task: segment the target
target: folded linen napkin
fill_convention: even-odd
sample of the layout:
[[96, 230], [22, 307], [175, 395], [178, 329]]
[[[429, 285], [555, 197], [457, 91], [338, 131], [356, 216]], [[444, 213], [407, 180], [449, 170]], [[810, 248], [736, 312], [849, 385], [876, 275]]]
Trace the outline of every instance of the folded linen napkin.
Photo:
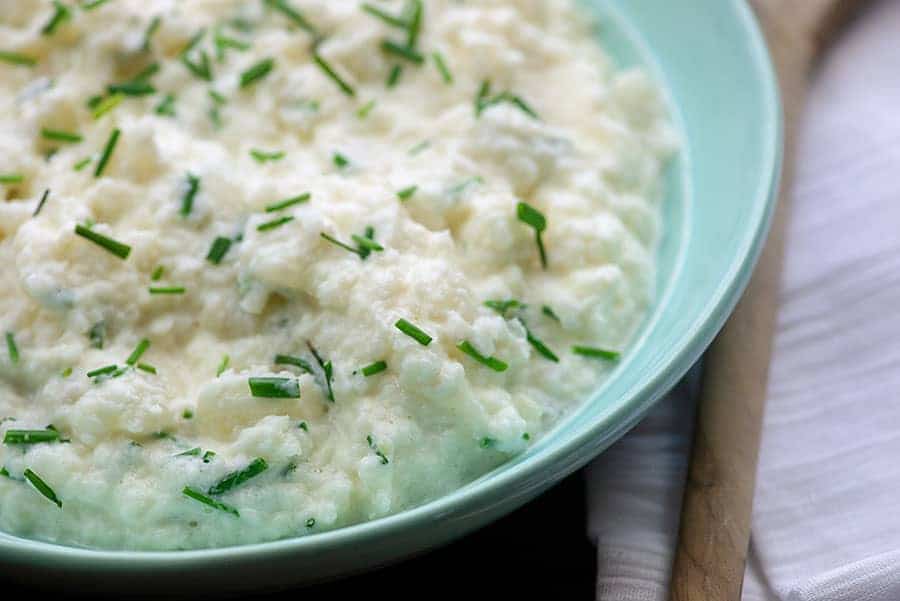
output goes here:
[[[751, 552], [744, 592], [744, 601], [900, 601], [900, 264], [900, 2], [885, 0], [875, 3], [829, 52], [814, 81], [802, 128], [788, 242], [752, 526]], [[621, 601], [654, 601], [666, 599], [679, 515], [694, 396], [690, 382], [673, 391], [639, 427], [592, 464], [587, 471], [590, 533], [599, 547], [597, 598]]]

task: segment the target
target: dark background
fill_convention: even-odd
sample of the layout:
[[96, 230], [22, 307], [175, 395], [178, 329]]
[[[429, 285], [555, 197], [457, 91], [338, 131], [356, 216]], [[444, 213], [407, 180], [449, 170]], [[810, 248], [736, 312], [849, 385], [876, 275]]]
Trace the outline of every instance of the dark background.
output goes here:
[[[587, 537], [585, 493], [582, 475], [577, 473], [528, 505], [491, 525], [450, 545], [414, 559], [369, 574], [315, 587], [285, 591], [280, 593], [241, 597], [250, 601], [309, 600], [355, 597], [362, 599], [417, 599], [442, 598], [446, 595], [466, 595], [462, 598], [534, 599], [539, 597], [560, 598], [576, 601], [594, 599], [596, 552]], [[0, 574], [4, 599], [35, 599], [39, 593], [9, 582], [9, 574]], [[99, 582], [89, 597], [67, 596], [54, 593], [50, 596], [56, 600], [96, 598], [103, 596], [103, 584]]]

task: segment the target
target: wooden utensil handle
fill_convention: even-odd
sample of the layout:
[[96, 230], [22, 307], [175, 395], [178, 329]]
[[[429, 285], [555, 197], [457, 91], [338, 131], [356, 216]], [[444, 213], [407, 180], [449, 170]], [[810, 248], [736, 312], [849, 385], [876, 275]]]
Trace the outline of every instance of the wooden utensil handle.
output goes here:
[[863, 0], [750, 0], [765, 32], [780, 81], [785, 117], [785, 159], [780, 200], [767, 243], [747, 291], [706, 355], [705, 370], [699, 401], [695, 434], [684, 496], [678, 545], [672, 573], [671, 601], [740, 601], [750, 530], [750, 520], [780, 277], [793, 169], [792, 162], [798, 116], [804, 101], [812, 61]]

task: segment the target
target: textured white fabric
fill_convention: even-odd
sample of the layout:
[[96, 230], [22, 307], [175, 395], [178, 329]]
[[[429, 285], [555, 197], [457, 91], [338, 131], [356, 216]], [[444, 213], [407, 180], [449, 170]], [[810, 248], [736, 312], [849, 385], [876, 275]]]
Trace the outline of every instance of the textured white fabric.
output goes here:
[[[744, 593], [744, 601], [900, 601], [900, 1], [884, 0], [873, 5], [830, 52], [815, 78], [802, 129], [787, 254], [754, 510], [751, 553]], [[619, 601], [656, 601], [666, 598], [689, 435], [690, 389], [683, 387], [673, 392], [642, 425], [596, 461], [587, 471], [591, 535], [597, 540], [599, 556], [597, 598]]]

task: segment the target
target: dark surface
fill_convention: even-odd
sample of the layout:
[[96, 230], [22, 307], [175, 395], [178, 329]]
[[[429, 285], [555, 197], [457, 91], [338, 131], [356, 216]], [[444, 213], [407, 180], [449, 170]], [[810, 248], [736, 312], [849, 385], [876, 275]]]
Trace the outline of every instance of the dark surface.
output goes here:
[[[376, 572], [321, 586], [241, 598], [256, 601], [342, 599], [351, 596], [363, 599], [429, 599], [434, 592], [442, 599], [446, 595], [458, 595], [463, 599], [482, 599], [490, 596], [499, 599], [563, 598], [574, 601], [594, 599], [596, 552], [587, 537], [584, 486], [581, 473], [577, 473], [528, 505], [490, 526], [442, 549]], [[30, 598], [33, 593], [17, 585], [3, 584], [4, 599]], [[89, 597], [94, 600], [103, 595], [103, 583], [98, 583], [97, 590]], [[55, 600], [79, 598], [54, 595]]]

